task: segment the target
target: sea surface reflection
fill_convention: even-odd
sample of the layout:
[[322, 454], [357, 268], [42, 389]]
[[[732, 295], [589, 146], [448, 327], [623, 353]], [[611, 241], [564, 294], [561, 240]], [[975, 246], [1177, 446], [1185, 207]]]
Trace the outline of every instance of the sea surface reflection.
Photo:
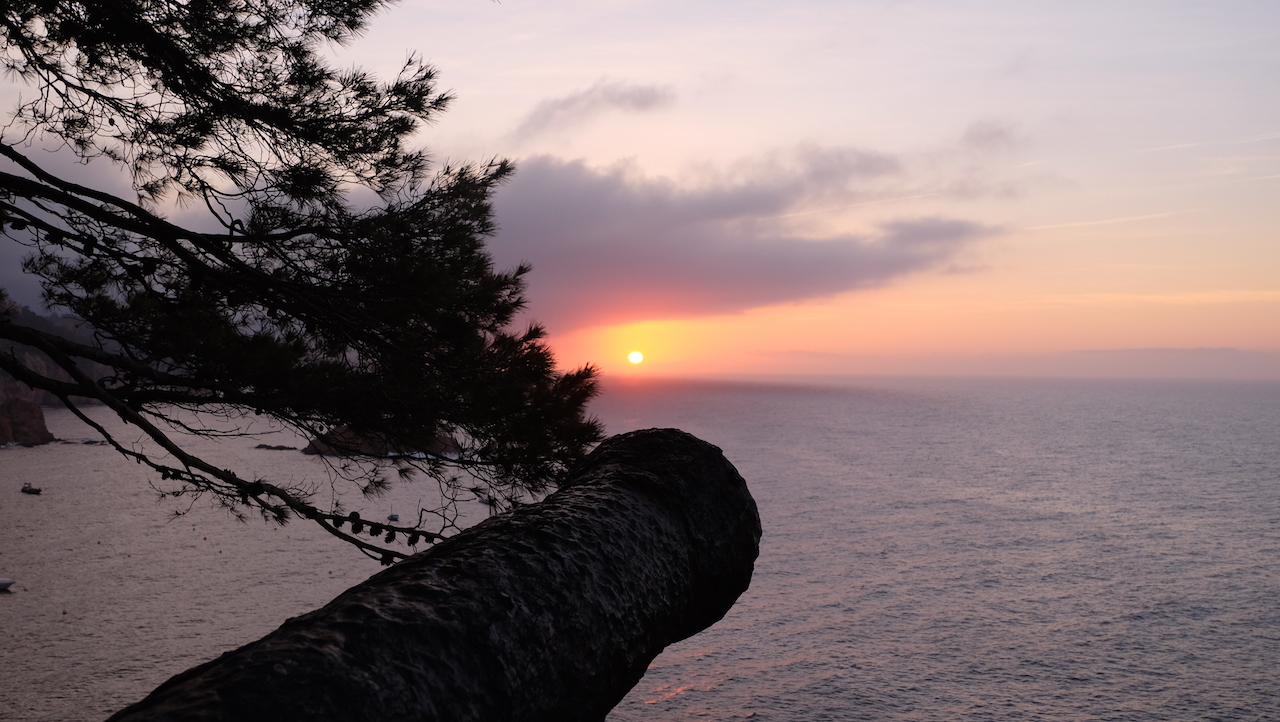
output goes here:
[[[760, 505], [765, 535], [752, 587], [718, 625], [669, 649], [610, 717], [611, 722], [705, 718], [779, 720], [1280, 720], [1274, 681], [1280, 650], [1280, 385], [1261, 383], [1009, 380], [860, 379], [837, 388], [690, 382], [611, 382], [593, 408], [613, 433], [652, 426], [677, 426], [719, 445], [743, 473]], [[174, 499], [158, 500], [138, 467], [92, 441], [90, 432], [64, 412], [48, 411], [51, 430], [68, 444], [0, 450], [0, 574], [20, 580], [0, 601], [0, 718], [39, 721], [100, 720], [183, 669], [254, 639], [376, 572], [377, 565], [306, 525], [240, 524], [200, 501], [179, 518]], [[195, 449], [272, 479], [323, 479], [314, 457], [251, 448], [274, 437]], [[413, 508], [422, 490], [408, 484], [380, 502], [386, 513]], [[46, 487], [39, 498], [17, 493], [24, 480]]]

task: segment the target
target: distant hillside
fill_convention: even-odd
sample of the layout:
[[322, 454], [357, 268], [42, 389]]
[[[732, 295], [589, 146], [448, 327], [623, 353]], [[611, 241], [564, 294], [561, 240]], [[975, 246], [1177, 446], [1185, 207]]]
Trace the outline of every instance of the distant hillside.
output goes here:
[[[85, 342], [90, 340], [89, 332], [82, 324], [72, 319], [41, 315], [24, 306], [10, 303], [5, 310], [12, 322], [69, 339]], [[31, 347], [0, 339], [0, 353], [12, 353], [25, 366], [50, 377], [70, 379], [49, 357]], [[0, 371], [0, 402], [13, 398], [23, 399], [42, 405], [55, 405], [59, 403], [56, 397], [46, 391], [34, 390], [20, 382], [4, 371]], [[101, 370], [104, 374], [107, 370], [102, 366]]]
[[784, 352], [768, 358], [774, 365], [784, 362], [810, 369], [806, 374], [741, 375], [748, 378], [765, 379], [838, 379], [863, 375], [1091, 378], [1202, 379], [1280, 381], [1280, 349], [1190, 348], [1130, 348], [1062, 351], [1041, 353], [898, 355], [849, 354], [810, 352]]

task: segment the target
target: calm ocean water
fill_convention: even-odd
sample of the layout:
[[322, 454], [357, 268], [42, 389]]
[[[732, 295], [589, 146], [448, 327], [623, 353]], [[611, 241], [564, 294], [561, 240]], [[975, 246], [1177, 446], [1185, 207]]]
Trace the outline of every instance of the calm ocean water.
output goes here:
[[[609, 720], [619, 722], [698, 719], [813, 720], [1280, 720], [1280, 384], [1170, 381], [861, 379], [836, 387], [613, 381], [593, 408], [612, 432], [655, 426], [678, 426], [720, 446], [743, 474], [760, 504], [765, 533], [752, 587], [720, 624], [667, 650]], [[12, 594], [0, 595], [0, 720], [98, 721], [179, 671], [254, 639], [377, 571], [377, 566], [298, 522], [283, 529], [234, 522], [200, 504], [176, 520], [173, 501], [158, 502], [136, 468], [103, 446], [78, 443], [0, 450], [0, 575], [18, 578]], [[296, 453], [253, 450], [256, 440], [222, 447], [225, 463], [278, 478], [319, 478], [315, 460]], [[50, 427], [62, 440], [92, 439], [67, 413], [50, 411]], [[421, 491], [407, 485], [382, 502], [387, 512], [411, 510]], [[27, 479], [46, 488], [39, 498], [16, 493]]]

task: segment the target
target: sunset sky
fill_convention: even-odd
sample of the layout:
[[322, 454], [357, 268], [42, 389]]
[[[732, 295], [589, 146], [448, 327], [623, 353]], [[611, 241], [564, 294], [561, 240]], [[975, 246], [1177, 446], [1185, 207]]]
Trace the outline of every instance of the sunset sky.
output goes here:
[[[501, 230], [491, 245], [500, 266], [531, 261], [529, 316], [546, 324], [562, 364], [597, 363], [605, 372], [667, 375], [987, 371], [1094, 363], [1104, 350], [1232, 348], [1239, 352], [1195, 352], [1280, 373], [1280, 357], [1245, 352], [1280, 351], [1280, 7], [1274, 0], [1127, 0], [1036, 3], [1001, 0], [686, 2], [662, 0], [405, 0], [374, 20], [365, 38], [338, 52], [340, 61], [391, 74], [410, 50], [432, 62], [457, 101], [422, 137], [440, 162], [512, 157], [519, 172], [495, 199]], [[646, 360], [630, 365], [626, 354], [639, 350]]]

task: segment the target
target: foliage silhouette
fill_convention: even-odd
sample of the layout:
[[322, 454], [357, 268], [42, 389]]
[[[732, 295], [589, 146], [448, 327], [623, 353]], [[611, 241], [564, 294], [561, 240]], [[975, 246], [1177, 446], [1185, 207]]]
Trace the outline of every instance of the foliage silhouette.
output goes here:
[[[254, 509], [276, 523], [303, 516], [387, 564], [408, 554], [405, 544], [438, 539], [454, 526], [458, 500], [479, 496], [499, 508], [546, 492], [600, 436], [600, 426], [583, 412], [596, 387], [593, 367], [558, 373], [540, 327], [512, 329], [513, 315], [523, 307], [523, 266], [506, 273], [494, 269], [483, 240], [494, 231], [490, 196], [513, 168], [504, 160], [432, 169], [424, 152], [408, 147], [412, 134], [449, 104], [431, 67], [412, 57], [389, 83], [361, 71], [332, 69], [320, 52], [326, 44], [350, 40], [386, 0], [10, 0], [0, 12], [0, 61], [27, 93], [0, 137], [0, 223], [4, 237], [31, 248], [23, 268], [41, 279], [45, 305], [84, 321], [92, 342], [52, 334], [0, 314], [0, 338], [35, 349], [56, 365], [58, 373], [44, 373], [0, 352], [0, 368], [33, 388], [47, 390], [110, 439], [117, 450], [158, 472], [165, 493], [208, 495], [238, 516]], [[249, 414], [263, 415], [312, 438], [342, 426], [350, 436], [405, 452], [390, 458], [367, 458], [352, 444], [330, 465], [335, 480], [350, 480], [371, 496], [386, 491], [390, 477], [422, 472], [437, 482], [441, 498], [404, 525], [361, 522], [339, 505], [317, 506], [316, 490], [241, 476], [186, 452], [170, 437], [174, 430], [209, 435], [245, 433]], [[52, 146], [126, 169], [137, 197], [131, 200], [80, 184], [35, 162], [35, 150]], [[81, 410], [85, 398], [102, 403], [149, 435], [160, 451], [127, 448]], [[207, 210], [206, 230], [173, 224], [161, 210], [178, 204]], [[213, 412], [238, 421], [228, 430], [191, 422], [191, 411]]]

